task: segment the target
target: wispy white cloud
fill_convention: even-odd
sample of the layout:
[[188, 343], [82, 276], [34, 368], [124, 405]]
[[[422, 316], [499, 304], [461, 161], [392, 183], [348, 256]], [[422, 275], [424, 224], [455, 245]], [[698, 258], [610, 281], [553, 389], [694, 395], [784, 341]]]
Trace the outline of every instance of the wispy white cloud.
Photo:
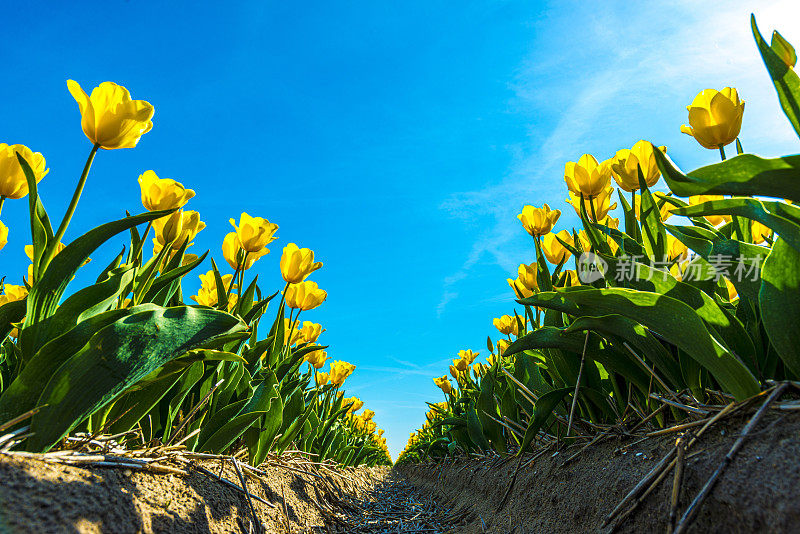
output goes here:
[[[456, 193], [442, 203], [441, 208], [456, 218], [484, 221], [484, 226], [460, 268], [444, 280], [442, 295], [437, 311], [439, 317], [459, 294], [459, 284], [479, 261], [491, 261], [509, 273], [514, 271], [523, 252], [514, 243], [521, 233], [515, 216], [525, 203], [538, 204], [549, 202], [552, 207], [564, 207], [565, 192], [561, 178], [564, 163], [590, 151], [602, 159], [642, 138], [672, 139], [680, 148], [678, 126], [686, 120], [684, 108], [701, 88], [729, 85], [737, 87], [748, 103], [743, 134], [746, 149], [757, 151], [762, 148], [771, 153], [796, 151], [796, 138], [780, 112], [774, 92], [750, 34], [749, 11], [755, 12], [763, 34], [768, 35], [775, 26], [791, 41], [800, 42], [800, 6], [793, 0], [762, 2], [727, 2], [724, 7], [690, 1], [632, 9], [625, 3], [590, 12], [582, 4], [551, 11], [548, 18], [533, 24], [540, 46], [535, 46], [509, 85], [514, 94], [509, 111], [544, 117], [539, 124], [533, 126], [524, 145], [509, 147], [516, 159], [503, 178], [481, 189]], [[544, 136], [537, 128], [545, 124], [555, 124]]]

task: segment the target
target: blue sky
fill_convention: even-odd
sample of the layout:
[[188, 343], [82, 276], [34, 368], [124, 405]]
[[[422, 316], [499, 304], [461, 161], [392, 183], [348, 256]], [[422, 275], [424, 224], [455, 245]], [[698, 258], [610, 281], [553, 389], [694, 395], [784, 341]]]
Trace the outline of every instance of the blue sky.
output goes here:
[[[515, 217], [523, 205], [547, 203], [564, 211], [558, 229], [571, 227], [577, 220], [564, 199], [563, 164], [589, 151], [602, 160], [642, 138], [666, 145], [672, 158], [685, 170], [716, 161], [717, 156], [678, 131], [694, 94], [707, 87], [735, 86], [747, 103], [741, 139], [747, 151], [775, 155], [797, 152], [797, 139], [778, 109], [777, 100], [749, 33], [749, 12], [754, 11], [765, 36], [775, 27], [792, 42], [800, 45], [800, 9], [789, 0], [773, 2], [727, 2], [724, 9], [692, 1], [634, 7], [628, 2], [471, 2], [323, 2], [159, 3], [110, 1], [91, 5], [31, 2], [4, 15], [6, 83], [0, 85], [2, 142], [24, 144], [44, 154], [51, 172], [39, 186], [52, 219], [60, 220], [91, 145], [81, 132], [77, 105], [66, 90], [66, 79], [75, 79], [87, 90], [108, 79], [155, 105], [154, 126], [135, 149], [100, 151], [67, 240], [105, 221], [142, 210], [136, 177], [149, 168], [198, 192], [186, 208], [199, 211], [207, 227], [195, 241], [194, 252], [209, 250], [221, 262], [220, 242], [242, 210], [280, 225], [271, 253], [253, 267], [266, 291], [281, 287], [278, 263], [282, 247], [289, 242], [313, 249], [326, 266], [311, 277], [330, 293], [327, 303], [304, 318], [323, 323], [330, 356], [358, 365], [346, 388], [373, 409], [394, 457], [423, 418], [425, 402], [442, 400], [431, 378], [446, 373], [448, 360], [464, 347], [485, 352], [486, 335], [497, 337], [490, 319], [513, 310], [513, 297], [505, 281], [521, 262], [533, 262], [532, 244]], [[0, 274], [18, 284], [27, 265], [27, 201], [7, 201], [0, 218], [10, 229], [9, 244], [0, 254]], [[91, 281], [119, 248], [121, 239], [106, 247], [74, 282], [74, 288]], [[188, 278], [193, 290], [198, 284], [195, 273]]]

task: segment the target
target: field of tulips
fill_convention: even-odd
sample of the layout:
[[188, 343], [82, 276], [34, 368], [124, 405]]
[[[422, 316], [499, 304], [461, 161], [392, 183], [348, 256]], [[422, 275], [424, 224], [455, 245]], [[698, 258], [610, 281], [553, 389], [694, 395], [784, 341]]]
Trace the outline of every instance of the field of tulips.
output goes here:
[[[556, 230], [561, 210], [527, 205], [517, 217], [533, 241], [534, 262], [520, 265], [516, 278], [508, 280], [520, 307], [492, 321], [501, 338], [487, 339], [488, 358], [472, 350], [462, 350], [449, 368], [450, 376], [433, 378], [445, 397], [443, 402], [431, 402], [422, 427], [412, 434], [398, 462], [409, 463], [476, 452], [523, 453], [538, 444], [570, 443], [616, 429], [663, 428], [685, 421], [692, 406], [721, 405], [750, 398], [782, 381], [796, 381], [800, 375], [800, 212], [800, 155], [766, 158], [745, 152], [739, 138], [745, 104], [734, 88], [702, 90], [688, 106], [688, 124], [679, 129], [694, 138], [702, 148], [718, 152], [722, 161], [685, 173], [668, 156], [667, 148], [643, 140], [601, 162], [588, 153], [565, 165], [567, 201], [580, 217], [582, 228]], [[800, 137], [800, 79], [794, 69], [797, 58], [793, 47], [776, 31], [768, 45], [751, 19], [753, 35], [787, 119]], [[662, 193], [653, 189], [664, 184], [669, 190]]]
[[[0, 448], [4, 450], [43, 452], [60, 449], [71, 434], [115, 434], [129, 448], [151, 444], [179, 444], [190, 451], [223, 455], [245, 455], [250, 465], [259, 466], [270, 453], [280, 455], [289, 449], [314, 454], [319, 462], [332, 461], [343, 466], [391, 464], [386, 444], [369, 411], [358, 398], [345, 396], [343, 385], [356, 366], [344, 361], [327, 362], [326, 347], [318, 342], [324, 327], [300, 317], [323, 303], [328, 295], [307, 277], [322, 267], [311, 250], [289, 243], [283, 249], [279, 269], [286, 283], [281, 291], [264, 292], [248, 272], [256, 261], [265, 262], [279, 225], [243, 212], [222, 244], [222, 263], [186, 252], [204, 225], [198, 212], [185, 209], [195, 192], [148, 169], [139, 176], [144, 213], [129, 216], [92, 228], [70, 243], [62, 244], [85, 187], [93, 187], [90, 175], [93, 159], [106, 150], [133, 148], [152, 127], [153, 105], [133, 98], [125, 87], [106, 81], [87, 94], [76, 81], [66, 83], [79, 108], [83, 132], [91, 142], [90, 153], [64, 217], [54, 230], [39, 193], [50, 181], [45, 156], [25, 146], [0, 144], [0, 213], [5, 202], [28, 201], [31, 228], [9, 228], [0, 222], [0, 250], [8, 243], [8, 232], [30, 232], [32, 242], [25, 250], [31, 261], [27, 273], [0, 273]], [[98, 248], [123, 235], [128, 242], [108, 266], [88, 262]], [[70, 285], [78, 269], [96, 270], [96, 283], [79, 289]], [[181, 286], [186, 276], [198, 276], [203, 285], [188, 301]]]

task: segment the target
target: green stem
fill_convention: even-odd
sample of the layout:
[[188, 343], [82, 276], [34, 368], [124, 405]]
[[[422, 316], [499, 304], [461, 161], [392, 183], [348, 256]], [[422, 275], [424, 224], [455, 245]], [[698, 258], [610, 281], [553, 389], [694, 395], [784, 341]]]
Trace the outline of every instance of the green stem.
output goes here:
[[73, 216], [85, 185], [95, 156], [101, 145], [95, 143], [88, 157], [68, 208], [54, 237], [54, 241], [49, 245], [49, 254], [47, 254], [47, 261], [43, 262], [46, 266], [54, 255], [54, 253], [64, 236]]
[[0, 214], [2, 213], [2, 209], [4, 202], [6, 198], [5, 196], [0, 196]]
[[595, 206], [593, 201], [593, 197], [589, 196], [588, 198], [589, 200], [592, 217], [592, 222], [597, 223], [597, 219]]
[[719, 147], [719, 149], [722, 162], [723, 161], [727, 160], [726, 159], [724, 148], [721, 144]]
[[632, 213], [634, 214], [634, 218], [637, 219], [636, 214], [637, 214], [636, 209], [636, 190], [631, 191], [632, 199], [631, 205], [632, 209]]

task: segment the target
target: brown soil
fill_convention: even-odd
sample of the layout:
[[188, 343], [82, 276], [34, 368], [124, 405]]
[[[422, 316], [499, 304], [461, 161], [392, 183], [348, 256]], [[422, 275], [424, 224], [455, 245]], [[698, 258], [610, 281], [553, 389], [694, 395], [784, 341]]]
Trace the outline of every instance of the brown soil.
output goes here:
[[[4, 534], [75, 533], [217, 533], [250, 532], [252, 516], [245, 494], [221, 483], [215, 478], [194, 470], [190, 475], [156, 474], [113, 468], [72, 466], [35, 459], [0, 455], [0, 532]], [[245, 475], [249, 492], [269, 502], [272, 506], [253, 500], [255, 511], [266, 532], [298, 532], [327, 522], [319, 508], [325, 509], [345, 495], [357, 496], [366, 494], [387, 477], [389, 470], [385, 468], [334, 470], [327, 468], [314, 469], [314, 475], [279, 467], [266, 468], [266, 476]], [[222, 478], [238, 483], [238, 477], [230, 462], [206, 461], [200, 464], [217, 474], [222, 466]]]
[[[533, 455], [526, 456], [506, 503], [502, 502], [518, 464], [518, 460], [486, 460], [464, 459], [402, 467], [401, 472], [421, 490], [431, 491], [441, 504], [464, 516], [465, 523], [452, 531], [466, 534], [488, 532], [508, 534], [599, 532], [604, 518], [675, 444], [676, 433], [635, 443], [633, 439], [613, 438], [589, 447], [570, 463], [562, 467], [564, 460], [579, 450], [579, 445], [553, 455], [548, 451], [526, 467]], [[797, 412], [774, 412], [765, 416], [747, 437], [743, 446], [719, 479], [689, 530], [694, 533], [787, 533], [800, 531], [800, 417]], [[723, 419], [704, 434], [688, 453], [703, 452], [687, 459], [679, 509], [681, 514], [723, 459], [752, 412]], [[673, 477], [671, 473], [619, 527], [618, 532], [667, 532]]]

